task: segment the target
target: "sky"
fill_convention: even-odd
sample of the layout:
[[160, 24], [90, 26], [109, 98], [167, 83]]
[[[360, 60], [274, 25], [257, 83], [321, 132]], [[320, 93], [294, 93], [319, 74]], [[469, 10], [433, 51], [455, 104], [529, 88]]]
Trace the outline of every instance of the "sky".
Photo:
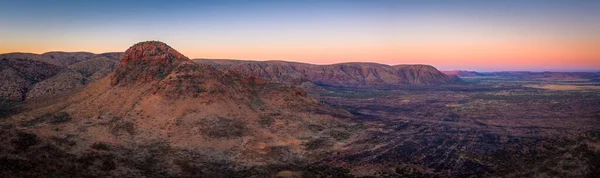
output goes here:
[[122, 0], [0, 0], [0, 53], [17, 52], [43, 53], [50, 51], [85, 51], [97, 53], [124, 51], [136, 42], [154, 40], [165, 42], [190, 58], [212, 58], [258, 60], [282, 60], [321, 64], [328, 64], [344, 62], [374, 62], [392, 65], [399, 64], [430, 64], [441, 70], [503, 71], [512, 70], [551, 71], [600, 71], [600, 0], [506, 0], [502, 1], [464, 0], [422, 0], [418, 1], [396, 0], [230, 0], [213, 1], [141, 0], [128, 1]]

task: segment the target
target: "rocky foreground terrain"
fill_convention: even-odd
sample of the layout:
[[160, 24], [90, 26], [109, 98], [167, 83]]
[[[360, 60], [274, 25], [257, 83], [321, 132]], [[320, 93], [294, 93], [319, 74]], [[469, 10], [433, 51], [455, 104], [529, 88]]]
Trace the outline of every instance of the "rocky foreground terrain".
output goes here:
[[40, 55], [15, 53], [1, 55], [0, 156], [0, 177], [600, 177], [600, 85], [592, 73], [499, 73], [492, 75], [464, 71], [445, 74], [428, 65], [400, 65], [392, 66], [370, 63], [349, 63], [329, 65], [316, 65], [278, 61], [249, 61], [190, 59], [164, 43], [152, 41], [135, 44], [123, 53], [107, 53], [103, 54], [51, 52]]

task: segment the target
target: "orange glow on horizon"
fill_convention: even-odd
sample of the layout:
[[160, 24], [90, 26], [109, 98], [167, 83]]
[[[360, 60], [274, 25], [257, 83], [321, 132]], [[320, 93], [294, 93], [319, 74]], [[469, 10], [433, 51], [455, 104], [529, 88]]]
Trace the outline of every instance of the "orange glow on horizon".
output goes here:
[[[352, 44], [296, 45], [245, 46], [241, 45], [199, 45], [169, 44], [188, 57], [195, 58], [235, 59], [252, 60], [280, 60], [319, 64], [328, 64], [344, 62], [374, 62], [393, 65], [398, 64], [412, 64], [416, 63], [433, 65], [439, 68], [454, 69], [485, 67], [492, 67], [509, 68], [513, 67], [526, 68], [536, 68], [540, 67], [562, 69], [600, 69], [600, 53], [596, 49], [598, 44], [595, 40], [583, 41], [512, 41], [477, 43], [472, 42], [454, 43], [437, 43], [387, 44], [364, 44], [356, 45]], [[0, 45], [0, 53], [19, 52], [43, 53], [50, 51], [84, 51], [96, 53], [124, 51], [129, 46], [125, 45], [118, 46], [114, 45], [100, 44], [92, 46], [63, 44], [63, 46], [57, 46], [41, 44], [19, 44], [8, 47]]]

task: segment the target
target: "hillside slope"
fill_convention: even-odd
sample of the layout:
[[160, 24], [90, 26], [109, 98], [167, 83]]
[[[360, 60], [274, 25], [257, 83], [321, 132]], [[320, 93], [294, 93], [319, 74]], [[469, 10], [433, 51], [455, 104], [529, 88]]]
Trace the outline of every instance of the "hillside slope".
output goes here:
[[[81, 163], [73, 175], [91, 175], [178, 176], [200, 176], [225, 174], [229, 171], [237, 172], [248, 167], [271, 165], [304, 165], [317, 160], [330, 150], [339, 149], [347, 139], [360, 131], [347, 120], [353, 117], [345, 111], [333, 109], [317, 101], [300, 88], [267, 81], [259, 78], [224, 72], [208, 65], [194, 63], [164, 43], [156, 42], [141, 42], [129, 48], [123, 56], [120, 66], [110, 76], [90, 84], [72, 96], [56, 100], [45, 105], [37, 104], [25, 112], [14, 115], [3, 123], [28, 134], [32, 134], [41, 141], [53, 143], [52, 149], [61, 154], [83, 157], [100, 154], [111, 155], [109, 168]], [[1, 150], [9, 150], [1, 154], [12, 156], [24, 154], [9, 151], [19, 149], [14, 144], [6, 143]], [[28, 162], [38, 164], [34, 170], [38, 172], [48, 171], [52, 165], [46, 165], [43, 159], [38, 162]], [[32, 171], [11, 170], [14, 175], [29, 175]], [[62, 138], [73, 144], [58, 144], [52, 138]], [[105, 163], [107, 158], [91, 157], [92, 162]], [[12, 131], [4, 137], [19, 136]], [[24, 152], [37, 151], [35, 146]], [[72, 163], [62, 163], [68, 168]], [[221, 167], [209, 167], [212, 165], [221, 165]]]
[[22, 101], [37, 98], [51, 97], [62, 94], [66, 94], [89, 83], [105, 77], [115, 69], [122, 53], [113, 53], [95, 54], [84, 52], [49, 52], [44, 54], [14, 53], [0, 54], [0, 76], [1, 80], [0, 91], [0, 100], [9, 101]]

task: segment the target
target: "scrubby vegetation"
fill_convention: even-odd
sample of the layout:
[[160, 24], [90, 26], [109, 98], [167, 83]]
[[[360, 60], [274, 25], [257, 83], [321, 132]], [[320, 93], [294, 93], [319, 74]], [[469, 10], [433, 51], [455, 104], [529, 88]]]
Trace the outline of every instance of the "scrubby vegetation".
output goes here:
[[17, 101], [13, 101], [9, 100], [0, 99], [0, 119], [6, 118], [10, 116], [19, 112], [19, 107], [18, 107], [21, 102]]
[[243, 119], [237, 118], [228, 118], [217, 116], [209, 116], [211, 117], [201, 118], [197, 123], [199, 130], [202, 134], [210, 138], [217, 138], [215, 139], [223, 138], [227, 139], [232, 138], [237, 138], [248, 134], [248, 128], [246, 127], [246, 123], [241, 120]]
[[136, 131], [135, 124], [131, 121], [124, 120], [120, 118], [116, 117], [118, 118], [113, 118], [109, 127], [110, 131], [113, 135], [117, 135], [125, 133], [130, 135], [134, 135]]
[[331, 146], [331, 142], [328, 139], [324, 138], [316, 138], [318, 139], [313, 139], [303, 144], [307, 150], [313, 150], [317, 149], [324, 148]]
[[107, 144], [102, 142], [97, 142], [95, 143], [90, 147], [97, 150], [106, 150], [104, 151], [110, 150], [110, 145]]
[[[476, 79], [463, 85], [431, 86], [380, 89], [354, 89], [335, 87], [325, 87], [325, 91], [312, 93], [320, 100], [335, 107], [342, 108], [367, 121], [365, 127], [371, 130], [368, 134], [346, 146], [354, 149], [329, 158], [333, 165], [342, 160], [359, 168], [371, 164], [370, 170], [379, 169], [375, 176], [388, 177], [466, 177], [474, 175], [486, 176], [531, 177], [539, 176], [560, 177], [595, 177], [598, 173], [597, 163], [593, 163], [600, 151], [591, 145], [600, 145], [593, 128], [600, 126], [598, 118], [600, 99], [600, 92], [596, 90], [576, 90], [560, 91], [531, 88], [527, 86], [541, 83], [538, 81], [519, 81], [512, 79]], [[307, 149], [315, 149], [324, 144], [324, 139], [308, 141], [305, 145]], [[332, 138], [339, 139], [344, 137], [334, 132], [329, 132]], [[557, 85], [563, 81], [556, 81]], [[552, 81], [543, 81], [547, 84]]]
[[48, 113], [38, 117], [32, 120], [22, 122], [22, 125], [27, 126], [33, 126], [41, 123], [58, 124], [64, 123], [69, 121], [72, 119], [70, 115], [66, 112], [58, 112], [56, 113]]
[[273, 124], [274, 120], [274, 118], [270, 116], [261, 116], [258, 121], [259, 125], [262, 127], [269, 127]]

